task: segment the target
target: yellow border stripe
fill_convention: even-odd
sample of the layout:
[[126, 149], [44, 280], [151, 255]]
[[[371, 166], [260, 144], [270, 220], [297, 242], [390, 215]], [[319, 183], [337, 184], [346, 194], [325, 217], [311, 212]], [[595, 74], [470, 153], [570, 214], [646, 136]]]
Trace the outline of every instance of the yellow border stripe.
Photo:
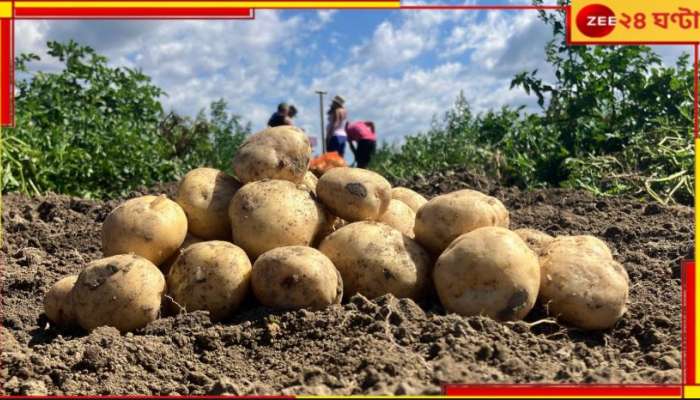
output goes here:
[[1, 2], [0, 3], [0, 18], [11, 18], [13, 15], [13, 11], [12, 2], [3, 1]]
[[[614, 399], [631, 399], [640, 398], [640, 396], [608, 396], [604, 395], [598, 396], [562, 396], [558, 395], [554, 396], [541, 395], [531, 396], [487, 396], [483, 395], [435, 396], [369, 396], [360, 395], [356, 396], [296, 396], [297, 399], [370, 399], [383, 398], [392, 399], [396, 398], [401, 399], [422, 399], [441, 398], [445, 399], [468, 398], [508, 399], [518, 399], [522, 398], [529, 399], [549, 399], [564, 398], [579, 399], [598, 398], [605, 399], [609, 398]], [[685, 386], [685, 394], [694, 393], [700, 396], [700, 387], [695, 387]], [[678, 396], [651, 396], [643, 398], [673, 399], [677, 399], [682, 397]], [[696, 390], [688, 392], [689, 387]]]
[[684, 386], [684, 398], [700, 399], [700, 386]]
[[170, 1], [157, 2], [139, 1], [83, 1], [79, 2], [71, 1], [15, 1], [15, 8], [73, 8], [77, 9], [84, 8], [400, 8], [400, 1], [359, 1], [355, 2], [337, 1], [224, 1], [219, 2], [207, 1], [180, 1], [176, 2]]

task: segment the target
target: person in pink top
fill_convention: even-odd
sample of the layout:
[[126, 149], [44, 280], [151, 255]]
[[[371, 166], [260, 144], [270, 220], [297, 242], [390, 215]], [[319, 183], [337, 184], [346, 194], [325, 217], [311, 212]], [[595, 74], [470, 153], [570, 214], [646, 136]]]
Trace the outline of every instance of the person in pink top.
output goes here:
[[357, 121], [347, 125], [346, 130], [348, 140], [350, 148], [355, 156], [357, 167], [362, 168], [366, 168], [376, 150], [376, 135], [375, 126], [372, 121]]

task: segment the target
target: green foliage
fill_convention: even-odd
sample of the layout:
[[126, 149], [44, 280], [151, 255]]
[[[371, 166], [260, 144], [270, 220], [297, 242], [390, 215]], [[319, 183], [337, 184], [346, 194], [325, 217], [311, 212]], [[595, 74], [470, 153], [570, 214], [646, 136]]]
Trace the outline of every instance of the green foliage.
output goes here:
[[590, 155], [580, 158], [571, 158], [566, 161], [571, 173], [563, 185], [564, 187], [585, 188], [599, 195], [615, 195], [622, 194], [647, 195], [664, 204], [677, 202], [683, 204], [692, 205], [694, 198], [694, 187], [695, 177], [693, 173], [694, 157], [693, 141], [689, 139], [687, 130], [672, 128], [667, 120], [659, 119], [657, 128], [648, 130], [644, 135], [634, 135], [622, 151], [613, 155]]
[[[163, 156], [168, 150], [156, 131], [161, 108], [158, 98], [163, 92], [151, 84], [149, 78], [136, 70], [108, 67], [106, 58], [96, 54], [94, 50], [71, 41], [66, 44], [48, 42], [49, 54], [64, 64], [66, 68], [56, 73], [37, 72], [17, 84], [18, 94], [16, 98], [16, 128], [6, 130], [5, 137], [10, 147], [3, 148], [3, 191], [16, 190], [55, 191], [87, 196], [97, 196], [119, 192], [134, 185], [147, 184], [163, 176], [173, 176], [174, 167], [171, 161], [162, 163]], [[17, 61], [18, 70], [29, 74], [26, 62], [39, 59], [33, 55], [23, 55]], [[6, 160], [14, 160], [8, 168]]]
[[431, 130], [426, 133], [407, 137], [405, 143], [399, 147], [384, 144], [379, 148], [370, 167], [382, 173], [405, 178], [435, 170], [464, 166], [470, 167], [474, 172], [494, 177], [508, 185], [529, 186], [543, 186], [552, 172], [552, 155], [557, 155], [561, 148], [556, 132], [541, 124], [541, 117], [523, 112], [522, 108], [515, 109], [507, 107], [477, 115], [473, 114], [461, 93], [452, 109], [445, 114], [441, 122], [434, 122]]
[[546, 82], [537, 71], [528, 71], [515, 75], [510, 88], [520, 87], [537, 98], [543, 112], [529, 115], [521, 109], [507, 108], [474, 115], [461, 94], [453, 108], [429, 132], [410, 137], [400, 146], [381, 146], [371, 167], [381, 172], [405, 178], [445, 167], [467, 166], [477, 172], [494, 177], [505, 183], [523, 186], [561, 186], [587, 189], [600, 195], [626, 194], [647, 195], [663, 203], [674, 202], [692, 204], [694, 183], [692, 137], [693, 73], [687, 53], [680, 57], [675, 67], [666, 67], [650, 48], [642, 46], [566, 46], [563, 12], [540, 12], [541, 19], [552, 27], [553, 39], [546, 45], [546, 56], [554, 71], [554, 82]]
[[106, 58], [96, 53], [92, 48], [71, 41], [67, 43], [48, 42], [49, 54], [63, 65], [58, 72], [32, 72], [28, 64], [39, 59], [36, 55], [23, 54], [16, 59], [16, 69], [26, 77], [17, 83], [16, 110], [16, 129], [5, 129], [1, 158], [0, 180], [2, 192], [17, 191], [28, 193], [51, 191], [87, 197], [108, 197], [122, 194], [138, 186], [176, 179], [189, 169], [202, 165], [224, 167], [248, 130], [240, 125], [239, 117], [228, 115], [224, 100], [212, 103], [209, 119], [202, 111], [194, 122], [171, 113], [165, 118], [159, 100], [165, 93], [150, 82], [150, 78], [138, 70], [108, 67]]
[[181, 162], [183, 166], [190, 169], [199, 166], [208, 166], [232, 173], [231, 162], [235, 153], [240, 145], [251, 130], [250, 124], [243, 126], [240, 117], [236, 115], [231, 115], [226, 111], [228, 103], [221, 99], [211, 104], [208, 118], [204, 110], [200, 111], [196, 118], [183, 117], [173, 112], [164, 117], [160, 124], [159, 129], [161, 136], [173, 147], [173, 156]]

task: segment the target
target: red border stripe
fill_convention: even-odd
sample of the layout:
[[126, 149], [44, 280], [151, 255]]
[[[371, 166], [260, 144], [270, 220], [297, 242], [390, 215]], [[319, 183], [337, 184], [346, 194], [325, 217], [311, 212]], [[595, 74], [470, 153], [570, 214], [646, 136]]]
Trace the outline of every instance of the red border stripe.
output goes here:
[[687, 385], [696, 385], [695, 373], [696, 369], [696, 348], [695, 337], [696, 333], [695, 320], [696, 305], [695, 304], [695, 280], [696, 278], [694, 261], [684, 261], [682, 264], [682, 280], [683, 284], [682, 309], [683, 323], [682, 346], [684, 350], [684, 356], [683, 360], [684, 366], [684, 383]]
[[75, 17], [75, 18], [98, 17], [109, 17], [124, 18], [133, 17], [156, 18], [160, 17], [169, 18], [200, 18], [204, 17], [233, 18], [252, 18], [253, 14], [251, 9], [241, 8], [74, 8], [70, 9], [62, 8], [19, 8], [14, 11], [17, 18], [38, 18], [45, 19]]
[[576, 396], [587, 397], [591, 396], [602, 397], [616, 396], [663, 397], [681, 397], [683, 393], [682, 385], [566, 385], [445, 385], [443, 391], [445, 395], [462, 396], [550, 396], [554, 397], [561, 396]]
[[14, 43], [13, 32], [13, 19], [2, 19], [0, 22], [0, 60], [2, 71], [0, 78], [0, 124], [3, 126], [11, 126], [13, 123], [13, 104], [14, 90], [12, 80], [14, 73], [13, 47]]

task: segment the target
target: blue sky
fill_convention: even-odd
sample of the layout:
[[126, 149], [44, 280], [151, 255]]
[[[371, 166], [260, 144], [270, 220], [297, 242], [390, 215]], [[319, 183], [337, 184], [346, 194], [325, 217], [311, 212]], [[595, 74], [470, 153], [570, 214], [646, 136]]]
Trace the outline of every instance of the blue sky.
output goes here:
[[[289, 101], [300, 109], [297, 123], [313, 136], [319, 132], [318, 88], [346, 97], [350, 119], [375, 120], [381, 139], [393, 142], [428, 128], [434, 115], [444, 113], [461, 90], [477, 112], [508, 105], [525, 105], [533, 111], [537, 109], [534, 99], [521, 91], [509, 89], [510, 80], [518, 71], [538, 69], [548, 78], [552, 74], [544, 59], [544, 46], [552, 34], [533, 11], [305, 11], [257, 11], [254, 21], [16, 21], [16, 47], [18, 53], [28, 51], [44, 54], [46, 40], [74, 39], [92, 46], [110, 58], [112, 64], [140, 68], [170, 95], [162, 100], [166, 107], [191, 115], [218, 98], [226, 98], [232, 111], [252, 123], [254, 129], [261, 129], [279, 101]], [[658, 49], [669, 63], [689, 47], [667, 46]], [[47, 70], [57, 66], [46, 58], [35, 67]]]

